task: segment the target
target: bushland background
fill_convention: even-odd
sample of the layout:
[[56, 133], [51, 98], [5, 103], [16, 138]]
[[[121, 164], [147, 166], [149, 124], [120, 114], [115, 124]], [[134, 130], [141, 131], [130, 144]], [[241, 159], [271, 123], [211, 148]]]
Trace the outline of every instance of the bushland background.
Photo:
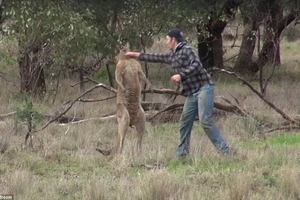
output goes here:
[[[285, 199], [300, 199], [300, 154], [299, 115], [300, 111], [299, 90], [300, 85], [299, 50], [299, 2], [279, 0], [247, 1], [172, 1], [168, 0], [128, 1], [101, 1], [87, 0], [83, 1], [69, 0], [63, 1], [45, 0], [33, 1], [1, 0], [0, 75], [0, 151], [0, 194], [12, 194], [17, 199], [92, 199]], [[96, 148], [112, 148], [118, 135], [115, 119], [103, 117], [113, 115], [116, 109], [114, 94], [110, 89], [115, 87], [114, 70], [119, 46], [128, 43], [132, 50], [146, 52], [168, 52], [164, 39], [168, 29], [175, 26], [184, 30], [187, 41], [195, 47], [208, 71], [212, 73], [216, 85], [215, 104], [224, 105], [215, 109], [215, 118], [217, 125], [234, 151], [234, 157], [228, 158], [218, 155], [200, 126], [195, 122], [192, 137], [192, 156], [185, 160], [177, 160], [176, 149], [179, 137], [179, 127], [178, 120], [180, 108], [159, 114], [150, 121], [152, 116], [170, 106], [184, 103], [184, 97], [159, 92], [143, 95], [143, 103], [157, 106], [148, 106], [147, 111], [148, 120], [147, 125], [148, 132], [144, 137], [142, 154], [138, 156], [134, 150], [135, 138], [133, 129], [128, 132], [123, 154], [107, 158], [97, 152]], [[161, 64], [141, 63], [145, 72], [157, 91], [177, 90], [170, 80], [172, 72], [170, 66]], [[25, 135], [30, 135], [30, 142], [25, 143]], [[99, 82], [108, 87], [95, 87]]]

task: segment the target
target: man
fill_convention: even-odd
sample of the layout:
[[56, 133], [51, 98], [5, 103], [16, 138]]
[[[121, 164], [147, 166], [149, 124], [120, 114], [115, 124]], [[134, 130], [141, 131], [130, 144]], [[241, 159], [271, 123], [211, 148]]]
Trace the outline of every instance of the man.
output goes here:
[[208, 137], [215, 147], [217, 151], [225, 155], [230, 155], [231, 153], [227, 144], [220, 133], [219, 129], [215, 125], [213, 118], [214, 86], [211, 77], [204, 68], [195, 50], [186, 43], [182, 31], [177, 28], [173, 28], [167, 33], [166, 42], [171, 51], [169, 54], [154, 53], [150, 54], [151, 53], [127, 52], [125, 56], [138, 59], [141, 61], [169, 63], [173, 68], [176, 74], [171, 77], [171, 81], [177, 84], [181, 82], [183, 87], [182, 94], [187, 97], [183, 109], [180, 121], [180, 143], [177, 149], [177, 153], [179, 157], [183, 157], [189, 154], [190, 141], [192, 128], [195, 117], [198, 111], [198, 114], [200, 123]]

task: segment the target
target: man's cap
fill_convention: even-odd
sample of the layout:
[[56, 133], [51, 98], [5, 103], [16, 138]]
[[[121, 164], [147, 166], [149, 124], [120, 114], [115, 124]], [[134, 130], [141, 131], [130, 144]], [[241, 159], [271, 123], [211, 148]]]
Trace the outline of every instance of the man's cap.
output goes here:
[[171, 28], [167, 34], [169, 37], [173, 37], [179, 42], [181, 42], [185, 40], [184, 37], [183, 32], [178, 28], [172, 28], [172, 30]]

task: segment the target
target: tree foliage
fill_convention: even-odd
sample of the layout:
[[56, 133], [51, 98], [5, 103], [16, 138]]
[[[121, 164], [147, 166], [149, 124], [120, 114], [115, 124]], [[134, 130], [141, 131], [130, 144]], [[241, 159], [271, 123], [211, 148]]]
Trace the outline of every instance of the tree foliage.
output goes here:
[[[51, 75], [61, 71], [67, 72], [69, 70], [80, 69], [86, 65], [86, 60], [96, 55], [114, 59], [118, 52], [118, 48], [125, 43], [129, 43], [133, 50], [145, 51], [147, 47], [152, 45], [154, 36], [165, 35], [169, 28], [176, 26], [181, 28], [188, 32], [197, 32], [198, 43], [205, 41], [215, 50], [213, 54], [214, 64], [223, 63], [222, 54], [222, 39], [221, 34], [228, 22], [233, 19], [238, 7], [244, 22], [245, 27], [250, 26], [249, 31], [244, 33], [241, 51], [247, 54], [246, 60], [244, 54], [240, 53], [236, 66], [237, 69], [244, 66], [238, 62], [245, 60], [249, 63], [254, 63], [253, 50], [256, 44], [254, 41], [257, 37], [258, 26], [271, 27], [270, 33], [277, 33], [277, 40], [282, 32], [277, 30], [279, 23], [288, 23], [299, 16], [299, 1], [277, 0], [266, 0], [262, 1], [254, 0], [249, 1], [235, 0], [225, 0], [217, 1], [201, 0], [197, 1], [193, 0], [182, 1], [168, 0], [150, 0], [146, 1], [138, 0], [129, 1], [125, 0], [108, 1], [104, 0], [71, 0], [65, 1], [43, 0], [11, 0], [6, 2], [2, 8], [4, 22], [2, 26], [2, 32], [15, 37], [18, 42], [21, 78], [27, 79], [20, 84], [28, 82], [29, 90], [34, 90], [39, 79], [45, 74], [45, 80]], [[278, 14], [283, 14], [280, 19], [273, 14], [279, 4]], [[288, 14], [293, 14], [288, 21], [283, 21]], [[36, 68], [40, 73], [29, 74]], [[198, 51], [204, 50], [200, 44]], [[252, 39], [251, 45], [249, 41], [250, 35]]]
[[[245, 4], [245, 3], [240, 6], [241, 13], [245, 22], [243, 24], [244, 28], [243, 39], [238, 59], [235, 65], [235, 71], [245, 74], [248, 73], [255, 73], [261, 70], [266, 64], [271, 66], [280, 64], [280, 39], [282, 31], [293, 21], [299, 17], [300, 11], [297, 1], [277, 0], [265, 0], [261, 1], [253, 0], [249, 3]], [[261, 43], [259, 40], [256, 44], [256, 40], [260, 35], [259, 29], [263, 29], [263, 44], [262, 49], [258, 48], [259, 53], [257, 59], [253, 57], [254, 48]]]
[[[98, 31], [96, 27], [91, 24], [78, 13], [74, 12], [68, 4], [61, 4], [49, 1], [36, 1], [28, 0], [26, 1], [12, 1], [6, 6], [5, 14], [8, 22], [4, 24], [6, 34], [12, 35], [17, 39], [20, 54], [19, 59], [22, 63], [26, 62], [22, 67], [20, 63], [20, 68], [21, 80], [23, 75], [25, 79], [32, 79], [34, 83], [42, 74], [40, 73], [36, 74], [32, 73], [25, 76], [25, 74], [35, 71], [35, 69], [45, 69], [50, 74], [58, 70], [57, 68], [65, 66], [65, 63], [83, 63], [86, 55], [96, 51], [95, 50], [98, 38]], [[35, 89], [31, 84], [27, 84], [29, 88], [24, 88], [28, 92]], [[31, 81], [26, 80], [21, 84], [24, 85]], [[84, 15], [89, 15], [90, 13], [87, 9]]]

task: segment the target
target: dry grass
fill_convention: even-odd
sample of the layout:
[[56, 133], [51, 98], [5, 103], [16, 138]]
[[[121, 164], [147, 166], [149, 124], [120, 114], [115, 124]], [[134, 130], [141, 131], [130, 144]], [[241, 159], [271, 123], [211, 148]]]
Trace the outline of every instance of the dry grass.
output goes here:
[[[123, 154], [115, 157], [104, 157], [94, 150], [98, 147], [110, 148], [115, 144], [117, 135], [117, 128], [114, 120], [102, 122], [96, 120], [74, 125], [64, 125], [52, 124], [34, 137], [34, 149], [22, 148], [26, 129], [23, 124], [16, 124], [12, 118], [0, 122], [0, 146], [5, 143], [5, 151], [0, 156], [0, 194], [14, 194], [16, 199], [28, 200], [39, 199], [53, 200], [64, 199], [87, 199], [91, 200], [116, 199], [156, 200], [161, 199], [226, 199], [230, 200], [253, 199], [300, 199], [299, 171], [300, 157], [299, 147], [300, 143], [299, 133], [279, 131], [263, 139], [262, 130], [255, 121], [232, 114], [227, 114], [223, 116], [217, 116], [216, 121], [224, 136], [236, 152], [232, 158], [228, 158], [218, 155], [200, 126], [195, 123], [192, 135], [192, 156], [184, 160], [179, 160], [176, 156], [176, 147], [179, 137], [178, 133], [179, 127], [178, 123], [147, 123], [148, 133], [144, 138], [142, 155], [137, 156], [135, 150], [135, 132], [130, 130], [126, 138]], [[268, 98], [291, 116], [299, 115], [299, 82], [295, 81], [299, 76], [298, 57], [292, 53], [297, 46], [285, 41], [282, 45], [282, 65], [268, 88]], [[259, 99], [245, 86], [234, 80], [221, 78], [216, 80], [216, 101], [224, 103], [218, 96], [223, 96], [232, 100], [231, 94], [239, 99], [241, 106], [262, 119], [274, 122], [284, 122], [282, 118]], [[115, 111], [115, 99], [107, 102], [95, 103], [77, 103], [66, 115], [80, 117], [97, 117]], [[50, 100], [34, 102], [34, 106], [41, 112], [50, 114], [63, 105], [61, 103], [79, 94], [78, 88], [70, 88], [70, 80], [61, 81], [60, 91], [54, 104]], [[1, 114], [10, 112], [17, 101], [16, 95], [17, 89], [11, 85], [0, 88]], [[89, 95], [90, 98], [99, 98], [110, 94], [100, 89]], [[168, 97], [164, 96], [153, 97], [148, 95], [149, 100], [168, 102]], [[167, 74], [164, 80], [170, 80]], [[156, 85], [164, 85], [161, 81]], [[177, 101], [182, 102], [183, 98]]]

